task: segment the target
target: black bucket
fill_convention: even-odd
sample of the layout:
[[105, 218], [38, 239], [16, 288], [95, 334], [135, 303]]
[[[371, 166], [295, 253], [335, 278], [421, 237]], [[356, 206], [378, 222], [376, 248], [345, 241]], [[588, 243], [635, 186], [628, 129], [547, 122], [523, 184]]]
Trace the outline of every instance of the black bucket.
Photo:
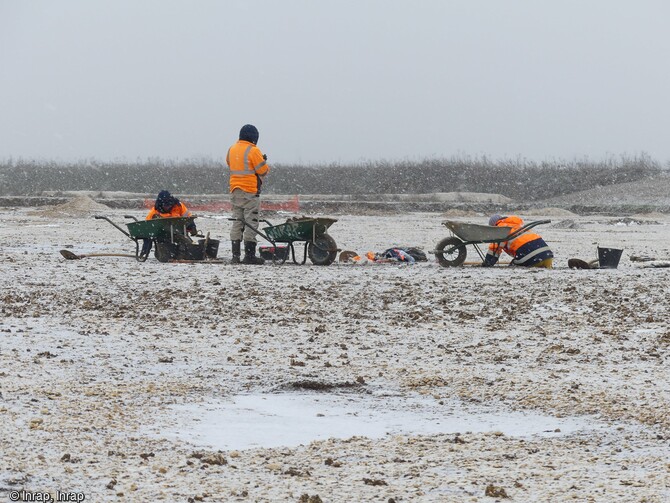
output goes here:
[[157, 242], [155, 248], [154, 254], [158, 261], [163, 262], [167, 262], [171, 260], [177, 259], [179, 255], [179, 246], [175, 244], [168, 242]]
[[605, 248], [597, 247], [599, 266], [601, 268], [610, 268], [617, 269], [623, 250], [622, 249]]
[[[209, 239], [205, 252], [205, 256], [210, 259], [214, 259], [217, 257], [219, 246], [220, 241], [213, 239]], [[204, 248], [205, 239], [199, 240], [199, 245]]]
[[259, 246], [259, 253], [260, 257], [266, 260], [270, 260], [281, 261], [285, 260], [289, 258], [289, 254], [290, 248], [286, 246]]
[[176, 258], [178, 260], [189, 260], [200, 261], [205, 259], [205, 253], [202, 245], [198, 244], [190, 243], [182, 243], [178, 245], [178, 254]]

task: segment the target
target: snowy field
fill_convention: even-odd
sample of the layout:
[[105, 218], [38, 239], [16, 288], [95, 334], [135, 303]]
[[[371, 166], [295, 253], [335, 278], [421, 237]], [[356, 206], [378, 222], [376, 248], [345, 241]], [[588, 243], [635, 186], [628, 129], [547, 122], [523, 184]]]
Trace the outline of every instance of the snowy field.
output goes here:
[[[0, 269], [4, 282], [0, 312], [0, 496], [8, 500], [12, 491], [84, 492], [87, 501], [199, 501], [392, 502], [496, 501], [670, 501], [670, 270], [630, 260], [631, 255], [670, 259], [670, 218], [658, 214], [644, 217], [535, 215], [527, 219], [551, 218], [552, 222], [537, 229], [555, 252], [555, 270], [441, 268], [432, 260], [417, 265], [235, 266], [224, 264], [170, 264], [109, 256], [65, 262], [57, 251], [131, 253], [135, 245], [116, 229], [84, 212], [74, 216], [11, 207], [0, 214]], [[419, 246], [429, 251], [448, 233], [441, 214], [338, 216], [330, 232], [341, 248], [366, 253], [396, 245]], [[597, 245], [625, 250], [617, 270], [569, 270], [568, 258], [595, 259]], [[199, 228], [222, 240], [219, 257], [230, 258], [229, 223], [222, 215], [200, 215]], [[103, 212], [121, 224], [128, 210], [107, 210]], [[458, 219], [485, 224], [486, 216]], [[478, 258], [469, 247], [468, 262]], [[286, 215], [269, 217], [278, 224]]]

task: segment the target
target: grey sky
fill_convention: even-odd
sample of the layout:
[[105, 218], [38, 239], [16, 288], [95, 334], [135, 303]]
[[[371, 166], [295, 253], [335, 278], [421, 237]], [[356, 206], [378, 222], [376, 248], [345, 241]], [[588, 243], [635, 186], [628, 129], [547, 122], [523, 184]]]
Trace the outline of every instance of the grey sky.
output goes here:
[[486, 154], [493, 158], [521, 156], [537, 160], [588, 156], [597, 159], [610, 155], [645, 152], [662, 161], [670, 160], [670, 68], [669, 1], [619, 0], [508, 1], [504, 0], [422, 1], [376, 0], [341, 1], [275, 0], [238, 1], [102, 0], [0, 0], [0, 158], [14, 157], [74, 159], [222, 157], [244, 123], [253, 123], [260, 129], [260, 146], [274, 162], [300, 163]]

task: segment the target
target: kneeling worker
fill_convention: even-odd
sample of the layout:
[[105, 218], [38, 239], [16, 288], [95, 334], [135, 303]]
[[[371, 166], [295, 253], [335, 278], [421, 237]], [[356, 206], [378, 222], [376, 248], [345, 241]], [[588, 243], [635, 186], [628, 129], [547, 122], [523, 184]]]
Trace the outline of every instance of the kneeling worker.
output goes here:
[[[191, 215], [186, 206], [173, 196], [166, 190], [161, 190], [158, 195], [153, 208], [149, 212], [146, 217], [146, 220], [151, 220], [155, 218], [188, 217]], [[195, 223], [191, 223], [186, 229], [189, 234], [193, 235], [197, 234]]]
[[[530, 267], [552, 268], [553, 262], [553, 254], [545, 241], [538, 234], [528, 231], [519, 235], [512, 240], [497, 244], [491, 243], [483, 263], [482, 267], [490, 267], [495, 265], [503, 251], [514, 258], [510, 265]], [[506, 217], [497, 214], [490, 217], [489, 222], [489, 226], [511, 227], [510, 234], [515, 232], [525, 224], [519, 216], [510, 216]]]

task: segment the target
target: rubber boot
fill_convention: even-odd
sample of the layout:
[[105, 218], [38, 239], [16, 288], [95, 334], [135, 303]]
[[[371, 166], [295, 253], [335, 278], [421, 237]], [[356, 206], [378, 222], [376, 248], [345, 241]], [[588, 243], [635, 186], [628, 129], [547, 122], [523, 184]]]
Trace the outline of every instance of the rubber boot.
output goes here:
[[231, 263], [234, 264], [238, 264], [242, 261], [240, 260], [241, 254], [241, 241], [239, 240], [233, 240], [232, 242], [231, 240], [232, 246], [232, 259]]
[[259, 265], [264, 264], [264, 259], [255, 256], [256, 248], [256, 242], [244, 241], [245, 249], [245, 255], [242, 263], [246, 264]]

